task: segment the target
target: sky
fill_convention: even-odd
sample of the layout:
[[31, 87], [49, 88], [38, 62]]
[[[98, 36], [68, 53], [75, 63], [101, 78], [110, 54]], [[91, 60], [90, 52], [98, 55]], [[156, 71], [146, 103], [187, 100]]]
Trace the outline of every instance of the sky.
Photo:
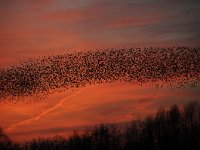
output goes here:
[[69, 51], [80, 50], [113, 48], [130, 47], [134, 46], [138, 47], [149, 46], [175, 46], [188, 45], [199, 46], [199, 29], [200, 25], [199, 12], [200, 2], [197, 0], [140, 0], [58, 0], [9, 0], [11, 1], [1, 0], [0, 5], [0, 30], [0, 65], [9, 65], [14, 63], [18, 60], [27, 58], [60, 53], [65, 53]]
[[[76, 51], [81, 51], [112, 48], [162, 46], [166, 47], [175, 46], [200, 46], [200, 20], [199, 16], [200, 10], [200, 0], [98, 0], [5, 0], [0, 0], [0, 66], [5, 67], [9, 67], [27, 59], [32, 58], [66, 53]], [[121, 122], [136, 118], [140, 116], [145, 116], [153, 113], [160, 107], [166, 107], [174, 103], [183, 104], [189, 100], [198, 100], [200, 96], [199, 88], [187, 89], [179, 89], [173, 90], [169, 88], [164, 88], [160, 89], [148, 86], [140, 87], [126, 83], [115, 83], [110, 84], [91, 86], [73, 91], [68, 91], [61, 93], [56, 93], [47, 97], [44, 101], [30, 104], [22, 102], [14, 105], [10, 105], [0, 104], [0, 124], [11, 137], [24, 140], [28, 135], [32, 138], [41, 135], [47, 136], [56, 134], [60, 134], [64, 131], [71, 131], [71, 128], [96, 124], [104, 122]]]

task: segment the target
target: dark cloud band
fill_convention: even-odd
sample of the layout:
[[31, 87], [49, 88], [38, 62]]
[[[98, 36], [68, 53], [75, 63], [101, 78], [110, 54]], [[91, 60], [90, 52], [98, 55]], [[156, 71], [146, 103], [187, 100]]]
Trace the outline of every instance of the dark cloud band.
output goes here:
[[67, 89], [83, 87], [87, 85], [96, 84], [109, 83], [117, 81], [129, 82], [135, 84], [142, 84], [149, 83], [153, 85], [160, 84], [158, 85], [172, 84], [176, 82], [180, 85], [186, 85], [191, 82], [192, 82], [194, 86], [199, 84], [200, 78], [200, 48], [180, 47], [176, 47], [172, 48], [146, 48], [142, 49], [138, 48], [111, 50], [104, 50], [81, 52], [75, 52], [71, 54], [59, 55], [39, 58], [30, 60], [19, 65], [0, 69], [0, 101], [3, 101], [8, 98], [12, 101], [16, 98], [48, 94], [52, 91], [67, 90]]

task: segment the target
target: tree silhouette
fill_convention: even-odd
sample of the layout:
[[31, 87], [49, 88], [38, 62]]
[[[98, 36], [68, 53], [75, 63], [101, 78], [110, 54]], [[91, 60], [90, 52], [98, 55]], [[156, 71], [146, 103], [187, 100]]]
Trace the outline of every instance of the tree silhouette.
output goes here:
[[26, 143], [22, 144], [17, 144], [11, 141], [9, 137], [5, 134], [0, 127], [0, 150], [167, 150], [171, 149], [192, 150], [200, 150], [200, 104], [197, 102], [191, 102], [181, 108], [176, 105], [172, 105], [169, 109], [160, 108], [154, 116], [148, 117], [143, 120], [135, 120], [129, 125], [124, 129], [111, 124], [102, 124], [80, 132], [75, 132], [69, 138], [65, 138], [57, 136], [53, 138], [49, 139], [36, 139]]
[[8, 136], [3, 132], [2, 128], [0, 128], [0, 149], [3, 150], [18, 150], [19, 149], [19, 145], [12, 142]]

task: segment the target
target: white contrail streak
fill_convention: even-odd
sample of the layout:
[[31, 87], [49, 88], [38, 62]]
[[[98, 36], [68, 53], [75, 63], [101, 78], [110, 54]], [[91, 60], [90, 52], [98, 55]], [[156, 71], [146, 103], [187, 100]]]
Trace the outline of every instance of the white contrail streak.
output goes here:
[[85, 87], [83, 90], [80, 90], [78, 91], [66, 98], [61, 99], [59, 103], [43, 112], [32, 118], [28, 119], [25, 120], [17, 123], [10, 126], [6, 129], [5, 130], [5, 131], [9, 131], [14, 129], [15, 127], [25, 124], [30, 123], [30, 122], [38, 120], [45, 115], [61, 106], [64, 102], [77, 95], [82, 91], [86, 89]]

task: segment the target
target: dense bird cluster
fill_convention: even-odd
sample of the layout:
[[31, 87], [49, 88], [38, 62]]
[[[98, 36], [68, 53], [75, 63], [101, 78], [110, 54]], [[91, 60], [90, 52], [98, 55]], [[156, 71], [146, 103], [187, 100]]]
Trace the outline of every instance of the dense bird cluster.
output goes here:
[[93, 84], [109, 83], [119, 81], [128, 82], [136, 84], [140, 84], [149, 83], [153, 85], [158, 84], [162, 85], [167, 84], [169, 85], [175, 82], [181, 85], [188, 85], [188, 83], [193, 83], [193, 86], [198, 85], [200, 80], [200, 48], [183, 47], [161, 48], [155, 48], [151, 47], [149, 48], [139, 48], [102, 50], [82, 52], [76, 52], [68, 54], [43, 57], [36, 59], [31, 59], [18, 65], [7, 68], [0, 68], [0, 101], [2, 101], [6, 98], [12, 99], [18, 97], [34, 96], [48, 94], [53, 91], [82, 87]]

